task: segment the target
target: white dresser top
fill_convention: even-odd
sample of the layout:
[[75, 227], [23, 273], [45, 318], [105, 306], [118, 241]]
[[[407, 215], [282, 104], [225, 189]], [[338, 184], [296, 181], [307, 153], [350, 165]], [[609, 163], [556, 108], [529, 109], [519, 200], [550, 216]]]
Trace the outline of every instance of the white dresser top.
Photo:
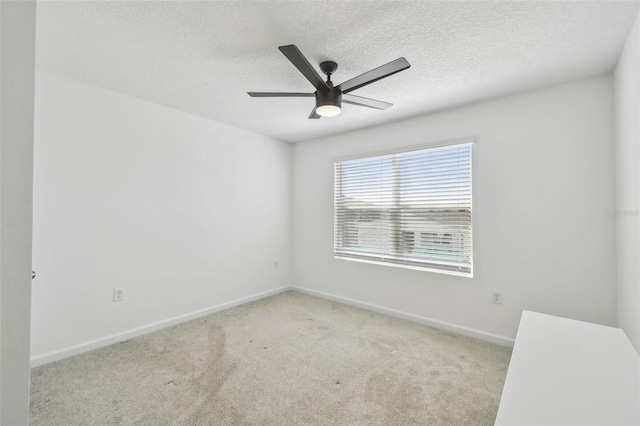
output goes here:
[[636, 425], [640, 424], [640, 358], [624, 333], [621, 329], [527, 311], [523, 311], [495, 425]]

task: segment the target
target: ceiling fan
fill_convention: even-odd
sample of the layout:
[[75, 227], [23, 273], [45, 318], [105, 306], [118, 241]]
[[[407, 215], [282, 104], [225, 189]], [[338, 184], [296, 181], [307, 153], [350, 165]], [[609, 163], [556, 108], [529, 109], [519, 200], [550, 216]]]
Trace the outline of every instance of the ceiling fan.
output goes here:
[[308, 119], [318, 119], [322, 117], [332, 117], [338, 115], [341, 111], [342, 102], [350, 104], [382, 110], [389, 108], [393, 104], [368, 98], [352, 95], [350, 92], [406, 69], [410, 67], [409, 62], [403, 57], [397, 59], [342, 83], [334, 87], [331, 77], [338, 67], [337, 63], [330, 61], [320, 62], [320, 69], [327, 77], [326, 83], [301, 52], [295, 45], [286, 45], [278, 48], [311, 83], [316, 89], [315, 93], [267, 92], [247, 92], [252, 97], [315, 97], [316, 103]]

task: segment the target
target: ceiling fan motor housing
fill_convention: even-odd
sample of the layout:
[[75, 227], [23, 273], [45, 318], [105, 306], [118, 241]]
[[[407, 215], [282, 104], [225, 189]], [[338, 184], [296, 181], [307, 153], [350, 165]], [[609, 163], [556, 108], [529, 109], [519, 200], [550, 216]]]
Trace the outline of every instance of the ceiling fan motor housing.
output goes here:
[[341, 108], [342, 100], [342, 92], [334, 87], [329, 81], [329, 86], [330, 86], [328, 90], [318, 90], [315, 92], [316, 102], [317, 107], [324, 105], [333, 105]]

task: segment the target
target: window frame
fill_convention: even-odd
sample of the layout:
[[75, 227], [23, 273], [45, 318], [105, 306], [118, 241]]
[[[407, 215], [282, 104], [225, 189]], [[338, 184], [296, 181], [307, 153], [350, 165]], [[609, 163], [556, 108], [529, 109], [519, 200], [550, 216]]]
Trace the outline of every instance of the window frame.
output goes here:
[[[473, 166], [474, 160], [473, 147], [477, 141], [474, 135], [458, 138], [450, 139], [394, 148], [378, 151], [360, 153], [333, 159], [334, 185], [333, 191], [334, 233], [334, 259], [344, 260], [402, 268], [472, 278], [474, 273], [473, 252]], [[469, 188], [471, 192], [469, 202], [470, 228], [468, 233], [469, 237], [469, 271], [439, 268], [434, 266], [435, 261], [429, 265], [421, 265], [409, 262], [401, 263], [390, 253], [386, 254], [367, 255], [366, 253], [357, 253], [347, 256], [337, 253], [338, 247], [338, 215], [336, 189], [338, 182], [337, 168], [339, 163], [347, 161], [399, 154], [415, 151], [464, 144], [470, 144], [469, 163]], [[414, 232], [411, 246], [415, 250], [419, 248], [418, 241], [421, 232]], [[447, 237], [451, 242], [452, 235], [447, 232], [442, 234], [435, 234], [438, 239], [443, 241]], [[403, 238], [399, 238], [397, 244], [403, 244]], [[425, 234], [430, 231], [421, 231]], [[400, 234], [404, 234], [403, 229]]]

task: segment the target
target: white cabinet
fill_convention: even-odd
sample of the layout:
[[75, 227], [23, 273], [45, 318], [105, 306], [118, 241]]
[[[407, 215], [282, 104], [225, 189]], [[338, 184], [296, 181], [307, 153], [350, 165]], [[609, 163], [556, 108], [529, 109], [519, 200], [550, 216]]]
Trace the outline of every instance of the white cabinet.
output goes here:
[[495, 425], [531, 425], [640, 425], [640, 358], [624, 333], [621, 329], [527, 311], [523, 311]]

